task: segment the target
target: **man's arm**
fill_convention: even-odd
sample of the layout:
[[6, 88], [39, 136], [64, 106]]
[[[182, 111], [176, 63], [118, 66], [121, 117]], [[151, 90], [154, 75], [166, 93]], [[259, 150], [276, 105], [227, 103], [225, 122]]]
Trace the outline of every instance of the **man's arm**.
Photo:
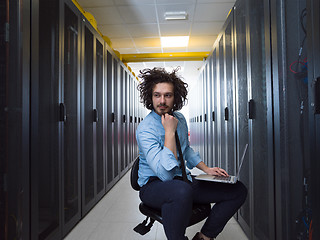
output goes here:
[[210, 175], [223, 176], [229, 176], [225, 170], [221, 168], [216, 167], [210, 168], [203, 162], [201, 161], [196, 167], [201, 170]]
[[163, 115], [162, 114], [161, 121], [163, 126], [165, 130], [165, 139], [164, 146], [171, 150], [177, 160], [177, 153], [175, 137], [175, 132], [177, 127], [178, 121], [174, 116], [167, 114]]

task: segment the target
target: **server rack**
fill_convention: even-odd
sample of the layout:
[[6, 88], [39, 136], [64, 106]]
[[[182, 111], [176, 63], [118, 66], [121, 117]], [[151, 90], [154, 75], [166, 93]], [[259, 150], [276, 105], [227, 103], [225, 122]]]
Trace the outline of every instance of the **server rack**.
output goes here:
[[102, 38], [98, 35], [90, 24], [82, 17], [82, 51], [83, 55], [81, 87], [82, 112], [81, 121], [81, 126], [82, 172], [82, 210], [83, 214], [87, 213], [92, 207], [102, 196], [105, 192], [104, 178], [105, 174], [104, 167], [105, 162], [104, 149], [103, 151], [104, 141], [103, 134], [104, 130], [103, 126], [104, 118], [104, 105], [103, 97], [104, 93], [103, 70], [103, 52], [104, 46]]
[[207, 135], [208, 155], [206, 164], [211, 167], [213, 167], [214, 155], [213, 140], [213, 125], [212, 127], [213, 119], [213, 113], [212, 115], [213, 109], [213, 98], [212, 93], [211, 95], [213, 89], [212, 86], [212, 59], [211, 57], [208, 61], [207, 74], [207, 99], [208, 105], [207, 116], [208, 128]]
[[214, 49], [212, 55], [212, 82], [212, 86], [213, 88], [211, 93], [213, 96], [213, 110], [212, 115], [213, 123], [212, 121], [213, 127], [213, 133], [214, 155], [213, 153], [214, 159], [213, 166], [219, 166], [219, 160], [218, 139], [218, 94], [217, 96], [218, 88], [217, 82], [218, 76], [217, 66], [218, 64], [217, 49]]
[[30, 158], [29, 154], [31, 144], [29, 138], [30, 111], [29, 113], [30, 103], [29, 95], [30, 87], [30, 52], [31, 6], [29, 0], [14, 2], [2, 1], [0, 5], [1, 16], [0, 20], [4, 27], [1, 31], [3, 37], [0, 41], [2, 53], [1, 54], [1, 89], [0, 95], [1, 101], [1, 113], [0, 124], [1, 132], [0, 137], [3, 144], [0, 149], [0, 164], [2, 168], [0, 172], [2, 186], [0, 190], [0, 204], [2, 208], [0, 212], [0, 220], [5, 222], [1, 230], [0, 236], [17, 237], [25, 238], [29, 236], [30, 229], [23, 225], [30, 222], [28, 217], [30, 213], [29, 205], [30, 203], [30, 168], [29, 164]]
[[[249, 144], [249, 148], [244, 160], [244, 164], [240, 173], [240, 179], [248, 187], [249, 193], [247, 200], [238, 213], [238, 220], [248, 236], [253, 239], [305, 239], [311, 230], [310, 196], [317, 200], [317, 195], [311, 191], [307, 191], [310, 179], [317, 180], [310, 171], [311, 166], [317, 169], [317, 164], [309, 160], [317, 157], [317, 151], [311, 151], [310, 146], [315, 147], [317, 143], [317, 129], [314, 125], [318, 116], [314, 111], [316, 103], [316, 84], [317, 77], [313, 76], [313, 81], [306, 80], [307, 64], [306, 51], [304, 46], [305, 36], [303, 29], [306, 23], [305, 2], [301, 1], [265, 1], [261, 4], [250, 0], [238, 0], [215, 44], [207, 63], [214, 62], [212, 72], [214, 89], [211, 93], [216, 117], [218, 124], [214, 123], [213, 143], [216, 159], [222, 162], [224, 167], [237, 170], [245, 144]], [[310, 16], [309, 22], [315, 22], [318, 28], [318, 14], [319, 4], [311, 2], [309, 6]], [[319, 47], [312, 48], [315, 41], [313, 32], [318, 30], [309, 29], [313, 39], [309, 43], [309, 52], [315, 53]], [[232, 122], [225, 123], [228, 113], [232, 113], [235, 117]], [[229, 150], [229, 143], [235, 151], [232, 155]], [[298, 38], [287, 38], [297, 33]], [[198, 130], [201, 125], [197, 123], [198, 127], [192, 128]], [[312, 7], [318, 11], [310, 11]], [[315, 71], [313, 67], [309, 75]], [[232, 46], [227, 47], [229, 41]], [[201, 71], [208, 71], [204, 67]], [[305, 104], [309, 98], [309, 105]], [[202, 104], [202, 109], [207, 107]], [[225, 151], [226, 156], [222, 157]]]
[[[307, 35], [308, 65], [308, 87], [309, 97], [308, 101], [309, 111], [308, 115], [309, 117], [309, 131], [310, 145], [309, 150], [311, 174], [310, 179], [307, 183], [309, 187], [309, 191], [305, 193], [309, 200], [305, 205], [305, 209], [310, 210], [311, 208], [311, 218], [313, 228], [311, 228], [313, 239], [317, 239], [320, 238], [320, 232], [318, 227], [320, 224], [320, 194], [318, 189], [320, 184], [320, 177], [318, 173], [320, 169], [319, 158], [320, 160], [320, 82], [320, 72], [319, 68], [320, 60], [320, 50], [319, 46], [320, 40], [320, 36], [319, 32], [320, 26], [320, 6], [319, 1], [312, 0], [307, 2], [307, 16], [308, 20]], [[310, 217], [310, 215], [305, 217]]]
[[[137, 84], [123, 63], [124, 81], [119, 79], [119, 59], [110, 47], [106, 45], [99, 34], [87, 21], [71, 0], [48, 1], [40, 0], [23, 0], [16, 2], [0, 2], [1, 24], [7, 28], [1, 28], [1, 50], [6, 53], [0, 57], [1, 77], [1, 93], [1, 116], [0, 120], [1, 142], [0, 155], [1, 174], [0, 221], [1, 225], [0, 238], [9, 239], [17, 238], [28, 239], [62, 239], [107, 191], [116, 183], [120, 176], [118, 156], [114, 149], [118, 147], [117, 127], [113, 122], [119, 112], [113, 89], [119, 90], [117, 83], [132, 80], [132, 85]], [[123, 175], [138, 152], [133, 152], [125, 159]], [[133, 104], [126, 99], [123, 112], [127, 119], [128, 104]], [[129, 87], [125, 85], [123, 95], [128, 97]], [[118, 127], [124, 133], [128, 131], [127, 125]], [[137, 97], [135, 87], [130, 96]]]

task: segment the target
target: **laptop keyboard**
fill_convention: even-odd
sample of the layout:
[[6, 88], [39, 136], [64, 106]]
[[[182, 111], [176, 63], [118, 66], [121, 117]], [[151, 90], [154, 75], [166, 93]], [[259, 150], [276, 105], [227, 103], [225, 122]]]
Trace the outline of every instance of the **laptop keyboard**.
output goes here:
[[231, 177], [229, 176], [215, 176], [215, 179], [219, 180], [230, 181], [231, 179]]

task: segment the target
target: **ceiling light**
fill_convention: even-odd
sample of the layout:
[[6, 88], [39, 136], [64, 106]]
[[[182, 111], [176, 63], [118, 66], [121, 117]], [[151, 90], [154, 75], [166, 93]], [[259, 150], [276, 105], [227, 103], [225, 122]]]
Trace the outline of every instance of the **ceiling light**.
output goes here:
[[172, 36], [168, 37], [161, 37], [161, 44], [162, 48], [175, 47], [186, 47], [188, 46], [189, 36]]
[[180, 11], [178, 12], [167, 12], [164, 14], [165, 20], [186, 20], [188, 15], [185, 11]]

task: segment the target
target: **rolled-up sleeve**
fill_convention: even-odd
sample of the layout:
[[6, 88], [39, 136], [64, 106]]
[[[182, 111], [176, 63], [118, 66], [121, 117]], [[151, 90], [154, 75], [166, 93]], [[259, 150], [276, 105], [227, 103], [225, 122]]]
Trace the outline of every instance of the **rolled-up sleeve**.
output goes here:
[[187, 162], [187, 166], [190, 170], [191, 169], [195, 167], [202, 161], [198, 152], [194, 152], [194, 150], [190, 147], [188, 146], [185, 151], [185, 158]]
[[159, 134], [156, 134], [153, 129], [148, 130], [137, 131], [137, 139], [138, 147], [145, 157], [147, 162], [149, 166], [158, 178], [159, 177], [162, 181], [172, 180], [176, 173], [176, 169], [179, 165], [173, 153], [166, 147], [161, 145], [161, 139], [159, 138]]

